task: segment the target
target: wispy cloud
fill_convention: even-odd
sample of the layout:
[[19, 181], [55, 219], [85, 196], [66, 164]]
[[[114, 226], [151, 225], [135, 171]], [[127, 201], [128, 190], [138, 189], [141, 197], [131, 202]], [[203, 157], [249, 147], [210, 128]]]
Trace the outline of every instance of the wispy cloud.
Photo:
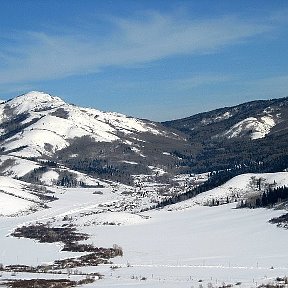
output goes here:
[[144, 15], [141, 20], [112, 18], [110, 19], [113, 29], [107, 35], [94, 35], [89, 31], [83, 31], [82, 35], [73, 35], [73, 28], [70, 34], [59, 35], [27, 31], [18, 31], [11, 45], [11, 40], [0, 48], [0, 84], [11, 83], [17, 83], [62, 78], [71, 75], [100, 72], [103, 68], [114, 66], [126, 66], [146, 63], [177, 55], [188, 55], [208, 53], [214, 53], [224, 47], [236, 44], [271, 30], [272, 25], [243, 20], [236, 17], [224, 17], [216, 19], [192, 20], [187, 17], [181, 17], [170, 15], [164, 15], [156, 13], [152, 13]]

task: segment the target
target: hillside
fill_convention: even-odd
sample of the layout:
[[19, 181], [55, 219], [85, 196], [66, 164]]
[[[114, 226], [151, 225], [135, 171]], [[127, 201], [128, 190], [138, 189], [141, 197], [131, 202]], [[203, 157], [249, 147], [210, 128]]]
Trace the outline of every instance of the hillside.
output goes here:
[[[79, 107], [66, 103], [61, 99], [42, 92], [34, 91], [0, 103], [0, 176], [3, 180], [1, 193], [2, 205], [0, 211], [0, 215], [15, 215], [49, 207], [49, 203], [54, 200], [53, 187], [64, 188], [87, 188], [96, 189], [105, 188], [105, 195], [110, 199], [110, 193], [114, 193], [120, 204], [126, 202], [120, 210], [127, 210], [131, 211], [149, 208], [153, 203], [170, 196], [182, 193], [197, 182], [197, 176], [184, 175], [177, 179], [181, 168], [178, 164], [180, 159], [172, 153], [176, 149], [185, 150], [189, 145], [181, 132], [177, 133], [159, 123], [132, 118], [118, 113], [104, 112], [95, 109]], [[15, 195], [14, 190], [19, 189], [19, 195]]]
[[[162, 125], [151, 121], [132, 118], [118, 113], [104, 112], [95, 109], [83, 108], [68, 104], [59, 98], [40, 92], [31, 92], [0, 104], [0, 121], [1, 169], [4, 175], [11, 172], [14, 176], [30, 182], [37, 182], [41, 184], [41, 178], [43, 173], [63, 166], [89, 175], [133, 185], [132, 173], [153, 175], [158, 168], [162, 171], [175, 173], [179, 159], [172, 153], [176, 147], [182, 151], [188, 145], [182, 134], [173, 132]], [[15, 167], [21, 163], [29, 163], [26, 167], [26, 174], [15, 172]]]
[[[286, 144], [288, 139], [288, 98], [281, 98], [279, 99], [254, 101], [231, 107], [222, 108], [208, 112], [202, 113], [186, 118], [162, 123], [165, 127], [173, 128], [185, 134], [191, 146], [192, 153], [182, 153], [179, 150], [179, 154], [183, 159], [183, 166], [187, 165], [196, 172], [201, 172], [215, 170], [227, 169], [238, 166], [252, 167], [243, 172], [267, 172], [280, 171], [288, 167], [287, 157], [288, 153], [288, 148]], [[261, 166], [254, 170], [260, 162]]]

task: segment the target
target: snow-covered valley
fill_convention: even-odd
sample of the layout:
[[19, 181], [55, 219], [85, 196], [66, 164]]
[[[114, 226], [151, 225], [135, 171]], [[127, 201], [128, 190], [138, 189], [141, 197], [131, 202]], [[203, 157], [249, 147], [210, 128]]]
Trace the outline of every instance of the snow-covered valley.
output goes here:
[[[119, 196], [107, 188], [97, 188], [97, 195], [94, 188], [54, 188], [53, 191], [58, 200], [49, 202], [50, 208], [40, 210], [31, 214], [0, 218], [0, 228], [1, 262], [4, 266], [18, 264], [35, 266], [83, 254], [79, 252], [64, 252], [62, 243], [40, 243], [31, 239], [10, 237], [10, 233], [17, 227], [39, 223], [49, 223], [54, 227], [60, 227], [69, 223], [75, 225], [79, 232], [87, 233], [90, 237], [82, 243], [91, 243], [98, 247], [112, 247], [115, 243], [123, 248], [123, 256], [111, 259], [113, 263], [91, 267], [87, 266], [76, 268], [83, 273], [101, 273], [103, 278], [84, 287], [189, 287], [208, 286], [219, 287], [225, 285], [236, 285], [242, 287], [256, 287], [263, 283], [275, 282], [276, 277], [283, 277], [288, 274], [287, 252], [288, 231], [267, 222], [272, 218], [282, 215], [286, 211], [269, 209], [236, 209], [237, 202], [213, 207], [198, 205], [205, 195], [196, 196], [192, 205], [190, 200], [158, 210], [153, 210], [140, 213], [122, 212], [115, 208]], [[252, 174], [233, 179], [215, 191], [207, 192], [220, 199], [225, 189], [225, 197], [240, 183], [248, 189]], [[3, 272], [1, 279], [4, 283], [8, 279], [40, 277], [36, 274], [11, 273]], [[288, 178], [286, 173], [261, 175], [269, 181], [277, 180], [282, 186]], [[109, 211], [97, 212], [97, 207], [111, 203]], [[61, 277], [69, 279], [65, 269]], [[42, 273], [41, 278], [54, 277]], [[71, 279], [81, 277], [73, 274]]]
[[[241, 282], [241, 287], [253, 287], [269, 281], [278, 276], [284, 277], [288, 273], [287, 256], [285, 248], [287, 241], [287, 232], [267, 223], [270, 218], [280, 214], [280, 211], [268, 211], [264, 209], [256, 210], [235, 210], [233, 205], [227, 205], [215, 208], [196, 207], [180, 212], [154, 212], [148, 215], [153, 217], [144, 224], [128, 226], [95, 228], [95, 240], [101, 244], [106, 243], [110, 239], [122, 245], [125, 252], [124, 256], [116, 262], [120, 268], [107, 273], [107, 281], [101, 279], [100, 287], [112, 287], [116, 284], [120, 287], [138, 286], [151, 287], [187, 287], [203, 285], [204, 287], [211, 283], [215, 286], [220, 286], [224, 283], [234, 285]], [[142, 276], [147, 280], [140, 281]]]

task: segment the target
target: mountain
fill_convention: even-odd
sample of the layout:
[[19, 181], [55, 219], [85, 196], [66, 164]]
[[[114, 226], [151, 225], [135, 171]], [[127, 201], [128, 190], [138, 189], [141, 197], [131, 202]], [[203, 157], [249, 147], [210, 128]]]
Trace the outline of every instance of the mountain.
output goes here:
[[288, 115], [288, 97], [283, 98], [268, 100], [261, 100], [249, 102], [235, 106], [222, 108], [207, 112], [201, 113], [185, 118], [172, 121], [168, 121], [163, 123], [166, 127], [172, 127], [188, 134], [192, 137], [200, 137], [204, 134], [209, 133], [208, 139], [218, 138], [223, 139], [244, 138], [254, 140], [266, 137], [270, 134], [279, 132], [284, 129], [287, 129]]
[[[188, 188], [187, 181], [193, 183], [195, 179], [191, 177], [186, 181], [186, 175], [179, 180], [177, 176], [181, 169], [179, 156], [173, 154], [176, 148], [182, 151], [190, 147], [183, 133], [173, 131], [160, 123], [128, 117], [118, 113], [104, 112], [94, 109], [79, 107], [66, 103], [61, 99], [42, 92], [34, 91], [0, 103], [0, 175], [5, 183], [0, 191], [0, 198], [4, 204], [16, 208], [11, 210], [3, 208], [0, 212], [5, 215], [12, 215], [29, 210], [45, 208], [51, 201], [55, 200], [53, 187], [79, 187], [95, 189], [105, 188], [106, 197], [117, 198], [117, 203], [124, 203], [121, 209], [140, 210], [148, 207], [163, 198], [180, 193]], [[18, 189], [19, 193], [14, 192]]]
[[86, 137], [95, 142], [104, 142], [109, 143], [118, 141], [124, 143], [133, 139], [137, 142], [142, 140], [135, 137], [139, 134], [146, 134], [168, 137], [173, 134], [158, 128], [156, 123], [132, 118], [116, 113], [102, 112], [94, 109], [82, 108], [67, 104], [58, 97], [53, 97], [48, 94], [37, 92], [31, 92], [0, 104], [2, 148], [9, 154], [14, 150], [13, 155], [27, 158], [40, 157], [48, 157], [55, 154], [58, 151], [71, 146], [72, 139]]
[[235, 166], [243, 165], [248, 166], [263, 163], [267, 172], [272, 171], [277, 162], [280, 166], [274, 169], [284, 169], [288, 167], [287, 158], [288, 152], [288, 148], [286, 144], [288, 139], [288, 97], [278, 99], [253, 101], [232, 107], [228, 107], [194, 115], [190, 117], [162, 123], [165, 126], [176, 130], [185, 134], [191, 146], [192, 153], [178, 153], [185, 161], [193, 170], [198, 172], [212, 170], [228, 169]]
[[[183, 148], [188, 145], [182, 134], [173, 132], [159, 123], [132, 118], [118, 113], [102, 112], [95, 109], [83, 108], [68, 104], [59, 98], [45, 93], [34, 91], [7, 101], [0, 104], [0, 141], [2, 156], [7, 167], [8, 161], [23, 160], [33, 161], [30, 171], [34, 171], [36, 163], [43, 167], [43, 161], [48, 165], [62, 165], [84, 173], [101, 175], [103, 177], [131, 184], [131, 173], [138, 174], [151, 174], [152, 170], [162, 169], [166, 171], [173, 170], [179, 159], [171, 153], [177, 147]], [[25, 176], [18, 173], [19, 178]]]

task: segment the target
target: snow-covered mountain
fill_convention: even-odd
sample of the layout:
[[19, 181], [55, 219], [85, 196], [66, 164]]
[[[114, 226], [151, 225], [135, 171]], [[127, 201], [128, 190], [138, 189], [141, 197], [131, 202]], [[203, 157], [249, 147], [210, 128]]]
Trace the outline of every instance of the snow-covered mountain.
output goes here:
[[[203, 171], [225, 169], [231, 168], [235, 165], [248, 165], [252, 164], [263, 163], [268, 167], [281, 162], [287, 158], [288, 122], [288, 97], [278, 99], [254, 101], [231, 107], [226, 107], [211, 111], [194, 115], [190, 117], [162, 123], [167, 127], [172, 128], [185, 134], [191, 146], [192, 153], [183, 153], [182, 157], [186, 159], [191, 159], [191, 154], [195, 157], [193, 162], [194, 166], [194, 171]], [[282, 169], [288, 168], [288, 163], [283, 164]], [[269, 172], [269, 169], [264, 171]]]
[[86, 136], [90, 137], [96, 142], [106, 142], [121, 141], [123, 136], [128, 138], [134, 136], [139, 133], [149, 133], [153, 135], [161, 135], [165, 136], [165, 131], [161, 131], [154, 123], [133, 118], [117, 113], [102, 112], [96, 109], [82, 108], [73, 105], [69, 105], [59, 98], [42, 92], [34, 92], [36, 91], [20, 96], [0, 104], [1, 126], [1, 132], [0, 136], [4, 139], [2, 147], [5, 151], [17, 150], [10, 154], [12, 155], [24, 157], [41, 157], [51, 155], [57, 151], [69, 146], [69, 141]]
[[[106, 195], [115, 194], [111, 199], [116, 201], [121, 209], [138, 210], [148, 207], [162, 197], [166, 197], [170, 193], [182, 193], [183, 189], [173, 187], [178, 180], [173, 180], [177, 169], [178, 157], [172, 153], [175, 147], [184, 147], [188, 145], [184, 136], [168, 129], [159, 123], [129, 117], [118, 113], [104, 112], [95, 109], [79, 107], [66, 103], [61, 99], [42, 92], [34, 91], [0, 103], [0, 176], [3, 182], [0, 197], [2, 205], [0, 209], [0, 215], [10, 215], [44, 208], [53, 198], [53, 187], [90, 187], [94, 189], [104, 188]], [[138, 193], [142, 194], [141, 199], [136, 200]], [[160, 195], [165, 188], [165, 196]], [[169, 175], [166, 180], [163, 174]], [[14, 194], [17, 189], [19, 193]]]
[[246, 138], [254, 140], [257, 139], [262, 138], [278, 131], [278, 127], [282, 126], [287, 123], [288, 103], [288, 98], [279, 98], [281, 99], [263, 100], [249, 102], [232, 107], [226, 107], [194, 115], [190, 117], [171, 121], [164, 122], [165, 126], [172, 127], [190, 134], [191, 136], [210, 131], [208, 138], [218, 137], [225, 138]]
[[[95, 173], [107, 178], [122, 178], [117, 180], [128, 183], [132, 173], [137, 174], [143, 173], [148, 174], [153, 174], [153, 169], [163, 169], [168, 172], [179, 159], [171, 153], [177, 147], [187, 147], [185, 137], [166, 128], [159, 123], [128, 117], [119, 113], [103, 112], [95, 109], [79, 107], [66, 103], [61, 99], [42, 92], [34, 91], [0, 103], [0, 136], [2, 171], [5, 175], [11, 170], [12, 172], [15, 163], [31, 161], [26, 170], [26, 174], [31, 171], [44, 166], [43, 161], [52, 161], [57, 166], [62, 165], [67, 166], [74, 170], [78, 170], [85, 173]], [[14, 177], [24, 177], [23, 173], [18, 174], [14, 171]], [[127, 175], [122, 174], [125, 169]]]

